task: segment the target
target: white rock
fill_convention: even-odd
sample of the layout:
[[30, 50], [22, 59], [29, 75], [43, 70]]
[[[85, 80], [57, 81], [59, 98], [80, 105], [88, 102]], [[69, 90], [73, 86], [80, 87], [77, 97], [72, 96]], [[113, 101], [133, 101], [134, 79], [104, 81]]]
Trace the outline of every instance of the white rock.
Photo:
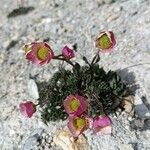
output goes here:
[[55, 135], [53, 140], [55, 144], [59, 146], [64, 150], [89, 150], [88, 144], [85, 137], [82, 135], [78, 136], [78, 138], [79, 139], [75, 140], [67, 129], [62, 130], [58, 131], [59, 132]]
[[28, 91], [31, 97], [36, 100], [37, 99], [39, 98], [39, 94], [37, 85], [33, 79], [30, 79], [28, 83]]

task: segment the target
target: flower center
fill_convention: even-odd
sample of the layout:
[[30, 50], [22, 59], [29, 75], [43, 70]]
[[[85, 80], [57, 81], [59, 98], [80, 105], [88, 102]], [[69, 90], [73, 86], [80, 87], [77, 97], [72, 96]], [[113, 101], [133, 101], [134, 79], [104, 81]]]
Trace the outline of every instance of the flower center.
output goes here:
[[109, 38], [105, 33], [104, 35], [102, 35], [99, 39], [99, 44], [102, 49], [107, 49], [111, 47], [111, 42]]
[[74, 98], [73, 98], [70, 104], [71, 111], [73, 112], [77, 110], [79, 108], [80, 104], [79, 100], [78, 100]]
[[73, 121], [75, 122], [73, 123], [75, 128], [78, 130], [81, 130], [86, 124], [86, 123], [85, 119], [81, 118], [77, 118]]
[[37, 57], [41, 60], [45, 60], [46, 59], [48, 55], [49, 49], [45, 47], [43, 47], [39, 49], [37, 53]]

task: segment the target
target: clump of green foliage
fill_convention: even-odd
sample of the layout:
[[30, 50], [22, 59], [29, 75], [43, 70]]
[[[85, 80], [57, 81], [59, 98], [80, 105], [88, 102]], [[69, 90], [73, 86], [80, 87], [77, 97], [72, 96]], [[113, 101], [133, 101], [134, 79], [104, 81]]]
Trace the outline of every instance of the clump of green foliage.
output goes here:
[[92, 117], [96, 115], [107, 114], [114, 113], [116, 109], [120, 106], [120, 104], [124, 97], [129, 95], [127, 86], [122, 82], [121, 78], [117, 73], [117, 72], [112, 71], [106, 72], [103, 68], [98, 65], [99, 59], [100, 61], [99, 55], [98, 55], [94, 57], [92, 62], [90, 64], [84, 56], [83, 59], [86, 63], [88, 65], [82, 66], [80, 66], [77, 62], [74, 66], [72, 70], [67, 70], [64, 68], [60, 68], [58, 72], [56, 72], [47, 84], [38, 83], [39, 91], [40, 94], [39, 103], [41, 106], [45, 104], [43, 108], [42, 115], [42, 117], [45, 122], [48, 121], [54, 121], [62, 119], [62, 120], [66, 119], [67, 115], [64, 110], [63, 103], [63, 102], [68, 95], [73, 94], [77, 94], [77, 93], [83, 96], [87, 97], [88, 103], [89, 103], [89, 107], [88, 114]]

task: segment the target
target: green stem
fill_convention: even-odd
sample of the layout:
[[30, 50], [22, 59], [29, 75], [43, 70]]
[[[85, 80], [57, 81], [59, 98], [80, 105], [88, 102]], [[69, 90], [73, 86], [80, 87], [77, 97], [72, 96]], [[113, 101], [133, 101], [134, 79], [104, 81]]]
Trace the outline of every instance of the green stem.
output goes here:
[[73, 67], [76, 66], [69, 60], [67, 60], [66, 58], [62, 57], [62, 58], [59, 57], [63, 55], [57, 55], [59, 56], [54, 56], [53, 59], [58, 60], [60, 60], [65, 61]]
[[64, 56], [62, 54], [58, 54], [60, 55], [54, 56], [54, 58], [59, 58]]
[[101, 110], [100, 111], [102, 115], [104, 113], [105, 115], [104, 107], [103, 109], [103, 104], [99, 101], [100, 97], [98, 98], [96, 94], [94, 94], [96, 93], [92, 94], [96, 101], [99, 106], [100, 106]]
[[99, 55], [99, 51], [98, 51], [95, 56], [94, 56], [92, 61], [91, 64], [92, 66], [94, 63], [94, 62], [98, 56]]
[[39, 103], [35, 104], [36, 107], [41, 104]]

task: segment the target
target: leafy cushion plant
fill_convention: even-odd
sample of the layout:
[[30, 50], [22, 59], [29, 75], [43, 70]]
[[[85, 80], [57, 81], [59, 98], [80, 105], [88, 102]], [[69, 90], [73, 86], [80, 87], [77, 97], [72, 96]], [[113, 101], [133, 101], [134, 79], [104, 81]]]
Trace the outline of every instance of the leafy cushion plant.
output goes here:
[[111, 70], [107, 72], [97, 63], [100, 61], [100, 52], [111, 52], [115, 45], [116, 41], [113, 32], [109, 31], [99, 33], [101, 34], [96, 38], [95, 45], [98, 51], [90, 63], [84, 55], [83, 60], [86, 64], [83, 66], [76, 62], [70, 61], [75, 55], [74, 51], [67, 46], [64, 47], [61, 54], [56, 56], [51, 47], [47, 43], [43, 42], [33, 42], [24, 46], [24, 50], [26, 55], [26, 58], [34, 64], [39, 66], [43, 65], [47, 65], [51, 60], [58, 60], [66, 62], [72, 66], [72, 70], [66, 70], [65, 67], [60, 67], [58, 71], [54, 74], [48, 83], [37, 83], [40, 96], [36, 105], [29, 101], [20, 104], [21, 113], [25, 116], [30, 118], [36, 111], [36, 106], [39, 105], [42, 107], [42, 118], [44, 122], [62, 120], [68, 119], [68, 123], [67, 125], [74, 138], [77, 137], [84, 132], [83, 131], [87, 129], [92, 122], [93, 131], [107, 134], [111, 134], [111, 119], [107, 116], [111, 113], [114, 113], [118, 107], [122, 107], [121, 103], [124, 97], [128, 96], [130, 94], [128, 88], [122, 81], [120, 76], [115, 72]]
[[93, 117], [96, 115], [100, 115], [106, 113], [106, 114], [113, 113], [115, 112], [116, 108], [118, 108], [120, 104], [123, 99], [123, 97], [126, 97], [129, 93], [127, 89], [127, 86], [121, 81], [121, 77], [115, 72], [113, 71], [105, 72], [104, 69], [97, 64], [95, 64], [91, 66], [86, 65], [81, 67], [79, 64], [76, 64], [77, 72], [75, 68], [71, 71], [63, 69], [65, 68], [60, 68], [60, 70], [53, 75], [48, 84], [47, 87], [43, 86], [40, 82], [38, 85], [40, 93], [39, 103], [43, 106], [43, 101], [46, 101], [46, 104], [44, 108], [43, 107], [42, 116], [44, 121], [55, 121], [61, 119], [63, 120], [66, 119], [67, 115], [64, 110], [64, 106], [62, 105], [64, 100], [68, 95], [73, 94], [79, 93], [79, 94], [84, 96], [87, 97], [89, 105], [89, 110], [88, 112], [89, 116]]

